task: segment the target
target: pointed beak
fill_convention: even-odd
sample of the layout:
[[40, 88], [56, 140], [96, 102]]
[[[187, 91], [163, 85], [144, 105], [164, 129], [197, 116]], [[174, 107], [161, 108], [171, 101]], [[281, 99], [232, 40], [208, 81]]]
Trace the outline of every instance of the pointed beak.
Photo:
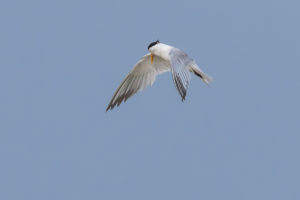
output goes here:
[[153, 64], [153, 55], [151, 53], [151, 64]]

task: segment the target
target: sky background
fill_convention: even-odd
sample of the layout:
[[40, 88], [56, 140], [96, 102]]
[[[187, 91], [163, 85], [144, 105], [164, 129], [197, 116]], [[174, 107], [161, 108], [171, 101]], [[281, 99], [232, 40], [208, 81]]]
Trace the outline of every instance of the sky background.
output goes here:
[[[0, 199], [11, 200], [95, 199], [112, 200], [122, 199], [129, 200], [183, 200], [217, 200], [221, 199], [240, 200], [266, 199], [279, 200], [285, 199], [300, 200], [300, 145], [300, 77], [300, 22], [299, 1], [256, 0], [250, 1], [227, 0], [187, 1], [180, 2], [155, 0], [150, 1], [48, 0], [29, 0], [25, 1], [3, 0], [0, 5]], [[208, 87], [194, 75], [184, 104], [176, 90], [170, 72], [159, 76], [153, 86], [136, 95], [117, 108], [106, 113], [105, 109], [117, 87], [133, 66], [147, 51], [148, 44], [158, 39], [164, 43], [180, 48], [190, 55], [206, 73], [214, 77], [214, 82]]]

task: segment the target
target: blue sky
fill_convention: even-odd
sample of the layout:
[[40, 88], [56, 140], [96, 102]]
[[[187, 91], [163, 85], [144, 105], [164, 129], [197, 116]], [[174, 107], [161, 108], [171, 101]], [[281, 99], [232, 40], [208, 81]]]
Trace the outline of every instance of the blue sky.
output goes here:
[[[108, 200], [121, 199], [173, 199], [206, 199], [210, 200], [225, 199], [249, 200], [258, 199], [300, 199], [299, 184], [300, 174], [299, 145], [300, 59], [300, 24], [299, 2], [295, 1], [185, 1], [178, 3], [171, 1], [150, 1], [42, 0], [2, 1], [0, 5], [0, 96], [0, 158], [0, 199], [104, 199]], [[157, 40], [178, 47], [193, 57], [204, 71], [215, 78], [214, 82], [208, 87], [196, 77], [192, 78], [186, 101], [182, 103], [173, 83], [170, 72], [159, 76], [153, 86], [136, 95], [114, 110], [106, 113], [105, 109], [116, 88], [138, 60], [147, 52], [148, 43]]]

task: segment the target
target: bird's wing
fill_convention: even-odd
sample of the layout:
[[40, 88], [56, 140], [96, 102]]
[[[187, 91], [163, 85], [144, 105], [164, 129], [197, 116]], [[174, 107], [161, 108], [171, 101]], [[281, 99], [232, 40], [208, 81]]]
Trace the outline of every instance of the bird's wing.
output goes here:
[[187, 54], [180, 50], [176, 48], [175, 48], [170, 51], [171, 69], [173, 79], [176, 87], [182, 99], [182, 101], [186, 99], [185, 98], [189, 85], [191, 78], [190, 72], [189, 71], [189, 67], [188, 67], [193, 61]]
[[170, 70], [170, 63], [161, 58], [157, 56], [153, 56], [153, 61], [151, 64], [151, 53], [147, 53], [141, 60], [140, 59], [131, 71], [126, 77], [120, 85], [114, 94], [106, 110], [107, 112], [110, 108], [112, 110], [116, 105], [119, 106], [123, 100], [125, 103], [127, 99], [148, 86], [153, 84], [157, 75]]

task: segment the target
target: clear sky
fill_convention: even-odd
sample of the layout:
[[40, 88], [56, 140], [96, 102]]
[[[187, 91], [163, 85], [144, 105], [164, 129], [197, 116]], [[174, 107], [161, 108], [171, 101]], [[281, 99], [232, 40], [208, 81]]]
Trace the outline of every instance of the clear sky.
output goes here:
[[[209, 200], [300, 199], [300, 145], [300, 106], [300, 25], [299, 1], [258, 0], [248, 1], [229, 0], [197, 1], [160, 1], [42, 0], [12, 1], [5, 0], [0, 3], [0, 152], [0, 199], [13, 200], [95, 199], [100, 200], [183, 200]], [[147, 51], [148, 43], [157, 40], [181, 48], [195, 59], [201, 68], [216, 79], [209, 87], [193, 75], [186, 101], [182, 103], [173, 83], [170, 72], [159, 76], [153, 86], [136, 95], [112, 111], [104, 112], [115, 90], [133, 66]]]

